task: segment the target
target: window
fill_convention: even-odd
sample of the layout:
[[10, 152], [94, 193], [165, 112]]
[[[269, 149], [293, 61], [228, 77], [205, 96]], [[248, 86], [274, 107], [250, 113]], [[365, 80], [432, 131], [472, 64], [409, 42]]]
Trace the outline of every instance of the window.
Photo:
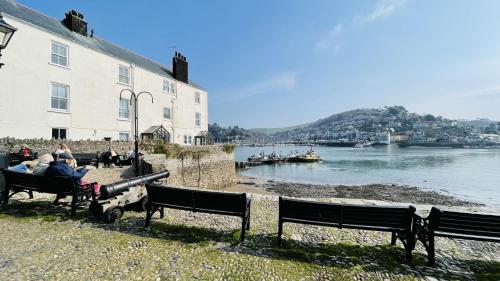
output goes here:
[[189, 136], [188, 138], [188, 142], [191, 146], [192, 142], [192, 136]]
[[120, 132], [119, 135], [119, 140], [121, 141], [125, 141], [125, 142], [129, 141], [129, 133], [127, 132]]
[[51, 53], [51, 63], [54, 64], [66, 67], [68, 67], [68, 46], [56, 42], [52, 42]]
[[166, 80], [163, 80], [163, 91], [167, 93], [170, 93], [170, 82]]
[[169, 119], [170, 121], [171, 117], [171, 109], [167, 107], [166, 107], [164, 108], [163, 109], [163, 118], [165, 119]]
[[125, 84], [130, 84], [130, 68], [125, 66], [120, 65], [119, 68], [119, 82]]
[[195, 125], [196, 127], [200, 127], [201, 125], [201, 114], [200, 112], [196, 112], [195, 115]]
[[68, 111], [69, 111], [69, 86], [57, 83], [52, 83], [51, 100], [51, 109], [57, 110]]
[[184, 135], [184, 144], [187, 144], [187, 137], [188, 136]]
[[67, 137], [67, 129], [59, 128], [52, 128], [52, 138], [55, 139], [66, 139]]
[[129, 107], [129, 100], [127, 99], [120, 99], [119, 102], [119, 118], [128, 119], [129, 119], [129, 112], [130, 114]]
[[195, 104], [200, 104], [200, 93], [199, 92], [195, 92]]
[[176, 92], [176, 86], [172, 81], [170, 84], [170, 92], [171, 94], [175, 94]]

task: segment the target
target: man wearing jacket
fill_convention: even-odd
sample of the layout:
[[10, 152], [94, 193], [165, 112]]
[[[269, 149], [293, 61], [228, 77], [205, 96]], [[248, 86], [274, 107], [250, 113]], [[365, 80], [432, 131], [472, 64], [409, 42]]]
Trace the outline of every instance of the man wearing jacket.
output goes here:
[[[88, 170], [84, 168], [76, 169], [78, 170], [73, 170], [68, 164], [68, 160], [73, 159], [72, 155], [65, 153], [58, 154], [56, 161], [54, 161], [49, 163], [49, 167], [45, 170], [45, 176], [68, 176], [72, 178], [76, 185], [80, 185], [80, 180], [84, 177]], [[58, 194], [54, 202], [55, 206], [61, 204], [60, 199], [62, 199], [66, 196]]]

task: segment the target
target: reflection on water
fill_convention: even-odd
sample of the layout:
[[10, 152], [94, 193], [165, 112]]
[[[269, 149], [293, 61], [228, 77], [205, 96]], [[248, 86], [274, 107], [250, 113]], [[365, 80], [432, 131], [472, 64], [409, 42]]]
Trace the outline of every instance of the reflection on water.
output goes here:
[[[346, 184], [355, 185], [373, 183], [390, 183], [403, 184], [428, 188], [441, 192], [448, 192], [457, 196], [499, 206], [500, 190], [500, 150], [476, 149], [412, 148], [402, 148], [392, 145], [383, 147], [375, 147], [362, 149], [327, 147], [317, 147], [313, 148], [322, 156], [323, 161], [316, 163], [291, 163], [254, 167], [244, 172], [245, 175], [292, 181], [298, 181], [331, 184]], [[278, 147], [238, 147], [236, 151], [236, 159], [243, 162], [248, 156], [262, 152], [269, 153], [283, 151], [305, 151], [309, 147], [291, 146], [282, 146]]]

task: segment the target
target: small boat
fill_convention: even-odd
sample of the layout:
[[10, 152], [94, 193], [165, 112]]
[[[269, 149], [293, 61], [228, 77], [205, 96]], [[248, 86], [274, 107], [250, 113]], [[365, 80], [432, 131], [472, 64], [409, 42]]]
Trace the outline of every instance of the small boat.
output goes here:
[[321, 160], [321, 157], [315, 153], [311, 146], [311, 149], [304, 154], [295, 156], [294, 158], [289, 158], [288, 161], [291, 162], [317, 162]]

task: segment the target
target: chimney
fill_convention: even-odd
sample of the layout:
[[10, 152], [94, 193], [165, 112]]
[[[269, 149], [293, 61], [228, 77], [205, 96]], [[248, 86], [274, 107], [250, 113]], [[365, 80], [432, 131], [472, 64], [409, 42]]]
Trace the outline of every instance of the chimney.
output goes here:
[[78, 33], [82, 35], [87, 36], [87, 23], [84, 19], [84, 15], [74, 10], [71, 10], [65, 14], [65, 18], [62, 22], [67, 28], [74, 32]]
[[175, 54], [173, 58], [173, 76], [176, 80], [181, 81], [185, 83], [188, 83], [188, 63], [185, 57], [180, 54], [181, 53], [175, 52]]

